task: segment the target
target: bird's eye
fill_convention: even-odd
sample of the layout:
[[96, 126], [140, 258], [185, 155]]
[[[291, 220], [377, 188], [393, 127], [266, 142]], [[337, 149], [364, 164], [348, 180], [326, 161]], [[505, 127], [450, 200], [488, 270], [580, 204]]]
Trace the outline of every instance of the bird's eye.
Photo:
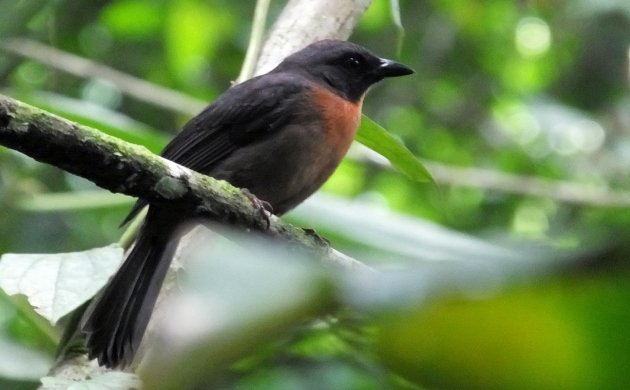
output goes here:
[[355, 69], [361, 67], [362, 63], [361, 59], [360, 58], [355, 56], [351, 56], [351, 57], [346, 58], [344, 62], [345, 66], [351, 69]]

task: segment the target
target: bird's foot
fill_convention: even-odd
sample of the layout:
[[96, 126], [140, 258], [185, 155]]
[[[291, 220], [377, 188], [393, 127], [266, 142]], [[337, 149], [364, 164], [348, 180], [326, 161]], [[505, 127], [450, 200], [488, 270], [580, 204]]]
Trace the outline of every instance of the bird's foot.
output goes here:
[[270, 217], [273, 212], [273, 208], [269, 202], [262, 200], [257, 197], [247, 189], [242, 189], [243, 194], [252, 202], [252, 204], [259, 214], [265, 221], [268, 229], [270, 228], [271, 222]]

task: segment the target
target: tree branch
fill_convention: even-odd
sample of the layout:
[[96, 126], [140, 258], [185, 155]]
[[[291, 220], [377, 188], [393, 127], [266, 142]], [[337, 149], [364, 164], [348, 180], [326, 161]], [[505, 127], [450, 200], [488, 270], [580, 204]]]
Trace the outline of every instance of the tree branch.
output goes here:
[[270, 227], [246, 195], [228, 183], [202, 175], [151, 153], [143, 147], [127, 143], [86, 126], [77, 124], [4, 96], [0, 94], [0, 143], [30, 156], [39, 161], [56, 166], [69, 172], [83, 177], [110, 191], [143, 198], [155, 204], [167, 204], [184, 212], [271, 235], [316, 252], [329, 263], [346, 267], [367, 267], [356, 261], [333, 250], [320, 238], [313, 234], [283, 222], [275, 216], [270, 216]]
[[317, 40], [332, 38], [346, 40], [351, 34], [359, 19], [373, 0], [320, 0], [316, 1], [302, 0], [290, 0], [272, 27], [269, 36], [264, 45], [257, 63], [255, 75], [263, 74], [271, 70], [286, 56]]

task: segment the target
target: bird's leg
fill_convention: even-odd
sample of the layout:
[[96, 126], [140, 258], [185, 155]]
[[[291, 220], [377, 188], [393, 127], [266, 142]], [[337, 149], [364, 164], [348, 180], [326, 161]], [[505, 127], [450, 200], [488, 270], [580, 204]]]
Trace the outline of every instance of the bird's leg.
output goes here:
[[269, 229], [271, 223], [270, 219], [270, 215], [273, 214], [273, 209], [272, 205], [268, 202], [260, 199], [253, 194], [247, 189], [245, 188], [241, 190], [245, 196], [251, 201], [255, 209], [257, 209], [261, 217], [265, 220], [267, 225], [267, 229]]

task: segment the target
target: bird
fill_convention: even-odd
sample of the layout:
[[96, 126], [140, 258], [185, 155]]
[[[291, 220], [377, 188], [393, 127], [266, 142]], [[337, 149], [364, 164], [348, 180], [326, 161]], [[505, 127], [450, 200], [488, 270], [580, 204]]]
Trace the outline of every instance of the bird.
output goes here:
[[[400, 63], [379, 57], [366, 48], [347, 41], [327, 39], [315, 42], [288, 56], [270, 72], [232, 86], [187, 123], [162, 151], [162, 157], [200, 173], [222, 180], [245, 190], [279, 216], [292, 209], [316, 191], [329, 178], [349, 149], [360, 123], [363, 99], [370, 86], [386, 78], [410, 75], [415, 71]], [[148, 210], [135, 242], [119, 269], [90, 304], [82, 317], [80, 329], [84, 336], [89, 358], [108, 368], [125, 368], [131, 364], [145, 332], [160, 290], [178, 243], [178, 231], [189, 218], [163, 204], [158, 205], [139, 199], [123, 222], [127, 223], [148, 205]]]

